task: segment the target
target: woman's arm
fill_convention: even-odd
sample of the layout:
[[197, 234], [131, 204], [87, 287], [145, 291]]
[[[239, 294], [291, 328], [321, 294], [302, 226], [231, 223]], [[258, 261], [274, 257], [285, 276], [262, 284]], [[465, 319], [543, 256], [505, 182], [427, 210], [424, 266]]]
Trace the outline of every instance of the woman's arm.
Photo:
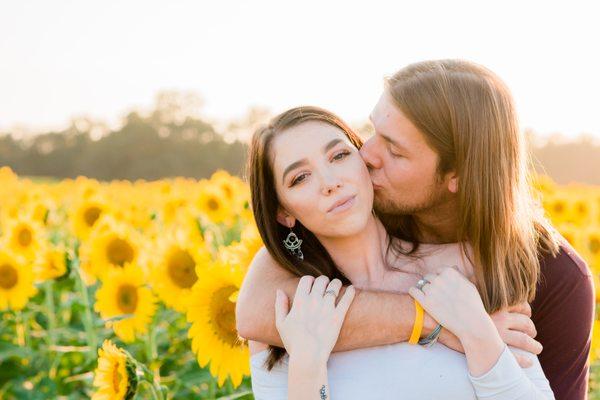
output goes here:
[[327, 362], [323, 363], [322, 361], [315, 363], [305, 359], [290, 358], [289, 363], [288, 388], [288, 400], [303, 400], [310, 399], [321, 400], [330, 399], [330, 393], [328, 385], [327, 368]]
[[288, 398], [294, 400], [316, 399], [323, 400], [330, 398], [327, 380], [327, 362], [340, 331], [343, 320], [354, 297], [354, 286], [349, 286], [336, 306], [335, 302], [342, 286], [340, 279], [335, 279], [330, 282], [327, 277], [321, 276], [316, 279], [310, 276], [305, 276], [300, 279], [296, 292], [291, 310], [289, 306], [289, 299], [282, 290], [277, 290], [275, 306], [276, 326], [285, 347], [289, 355], [288, 376]]
[[[530, 376], [521, 368], [502, 340], [493, 322], [485, 310], [476, 287], [454, 268], [442, 268], [438, 274], [429, 274], [424, 277], [429, 282], [420, 289], [412, 288], [408, 291], [435, 319], [459, 338], [465, 351], [469, 373], [478, 398], [490, 400], [519, 399], [553, 399], [554, 397], [546, 379], [538, 379], [544, 375], [537, 361], [537, 370]], [[535, 364], [526, 370], [535, 368]]]

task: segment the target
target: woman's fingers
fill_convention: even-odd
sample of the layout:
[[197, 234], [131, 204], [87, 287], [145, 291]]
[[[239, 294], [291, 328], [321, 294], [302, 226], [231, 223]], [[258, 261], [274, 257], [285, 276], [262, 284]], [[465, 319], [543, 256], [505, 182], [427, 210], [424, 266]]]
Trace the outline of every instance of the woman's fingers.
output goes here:
[[424, 304], [425, 300], [425, 294], [420, 290], [415, 287], [410, 287], [409, 290], [409, 295], [412, 297], [422, 305]]
[[342, 322], [354, 298], [355, 294], [355, 289], [353, 285], [349, 285], [342, 296], [336, 307], [336, 313], [337, 311]]
[[[333, 279], [328, 285], [324, 293], [324, 301], [328, 304], [335, 305], [335, 302], [340, 292], [342, 285], [341, 281], [338, 279]], [[333, 291], [334, 295], [326, 293], [329, 291]]]
[[326, 288], [329, 283], [329, 279], [327, 276], [321, 275], [314, 280], [310, 294], [315, 297], [318, 298], [322, 298], [326, 289]]
[[309, 275], [306, 275], [301, 277], [299, 282], [297, 288], [294, 299], [296, 299], [303, 296], [307, 296], [311, 291], [315, 278], [314, 277]]
[[275, 308], [276, 326], [279, 330], [279, 328], [285, 319], [288, 314], [289, 310], [289, 300], [287, 295], [281, 289], [277, 289], [276, 293]]
[[433, 283], [438, 276], [439, 275], [430, 273], [431, 274], [427, 274], [422, 278], [424, 279], [430, 283], [426, 283], [421, 289], [422, 292], [426, 294], [430, 288], [432, 281]]

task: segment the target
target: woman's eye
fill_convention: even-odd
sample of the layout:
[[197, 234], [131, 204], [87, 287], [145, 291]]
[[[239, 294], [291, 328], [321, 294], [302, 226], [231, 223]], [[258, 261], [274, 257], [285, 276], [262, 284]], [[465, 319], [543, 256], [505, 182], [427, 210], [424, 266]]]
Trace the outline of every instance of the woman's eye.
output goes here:
[[293, 181], [292, 181], [290, 186], [293, 186], [297, 184], [298, 183], [302, 182], [307, 174], [303, 173], [304, 174], [301, 174], [295, 178], [294, 177]]
[[337, 154], [332, 158], [335, 160], [340, 160], [344, 158], [351, 153], [347, 151], [343, 151]]

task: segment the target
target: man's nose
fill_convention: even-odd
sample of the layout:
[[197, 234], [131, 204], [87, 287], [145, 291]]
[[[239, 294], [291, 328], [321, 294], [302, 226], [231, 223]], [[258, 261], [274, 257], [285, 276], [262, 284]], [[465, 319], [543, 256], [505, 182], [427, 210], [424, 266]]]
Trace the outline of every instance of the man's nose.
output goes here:
[[376, 154], [375, 148], [374, 137], [369, 138], [363, 145], [359, 151], [360, 154], [369, 169], [377, 169], [381, 168], [382, 164], [381, 158]]

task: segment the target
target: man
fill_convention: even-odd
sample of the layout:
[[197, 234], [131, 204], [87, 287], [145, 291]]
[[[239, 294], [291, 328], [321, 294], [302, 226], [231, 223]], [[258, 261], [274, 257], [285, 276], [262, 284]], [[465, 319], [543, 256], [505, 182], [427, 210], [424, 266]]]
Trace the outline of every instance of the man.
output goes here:
[[[464, 61], [443, 60], [418, 63], [404, 68], [387, 81], [386, 89], [370, 115], [376, 133], [361, 147], [361, 154], [370, 170], [375, 193], [375, 208], [388, 230], [398, 237], [417, 243], [441, 243], [468, 242], [473, 252], [468, 256], [475, 266], [475, 277], [483, 301], [506, 344], [540, 354], [539, 359], [557, 399], [583, 399], [587, 397], [588, 364], [591, 326], [594, 314], [594, 298], [591, 274], [583, 261], [564, 240], [556, 238], [546, 221], [538, 215], [527, 189], [526, 162], [523, 150], [523, 136], [519, 129], [510, 92], [495, 74], [481, 66]], [[409, 337], [414, 320], [413, 300], [409, 295], [359, 290], [348, 312], [334, 352], [406, 341]], [[282, 289], [292, 298], [300, 278], [278, 267], [263, 248], [255, 257], [238, 298], [236, 318], [239, 334], [245, 338], [277, 346], [283, 345], [275, 327], [274, 306], [276, 289]], [[460, 351], [460, 344], [444, 329], [439, 341]], [[531, 311], [507, 304], [508, 297], [531, 301]], [[425, 317], [423, 336], [428, 335], [437, 324], [430, 316]], [[529, 328], [532, 320], [537, 331]]]

